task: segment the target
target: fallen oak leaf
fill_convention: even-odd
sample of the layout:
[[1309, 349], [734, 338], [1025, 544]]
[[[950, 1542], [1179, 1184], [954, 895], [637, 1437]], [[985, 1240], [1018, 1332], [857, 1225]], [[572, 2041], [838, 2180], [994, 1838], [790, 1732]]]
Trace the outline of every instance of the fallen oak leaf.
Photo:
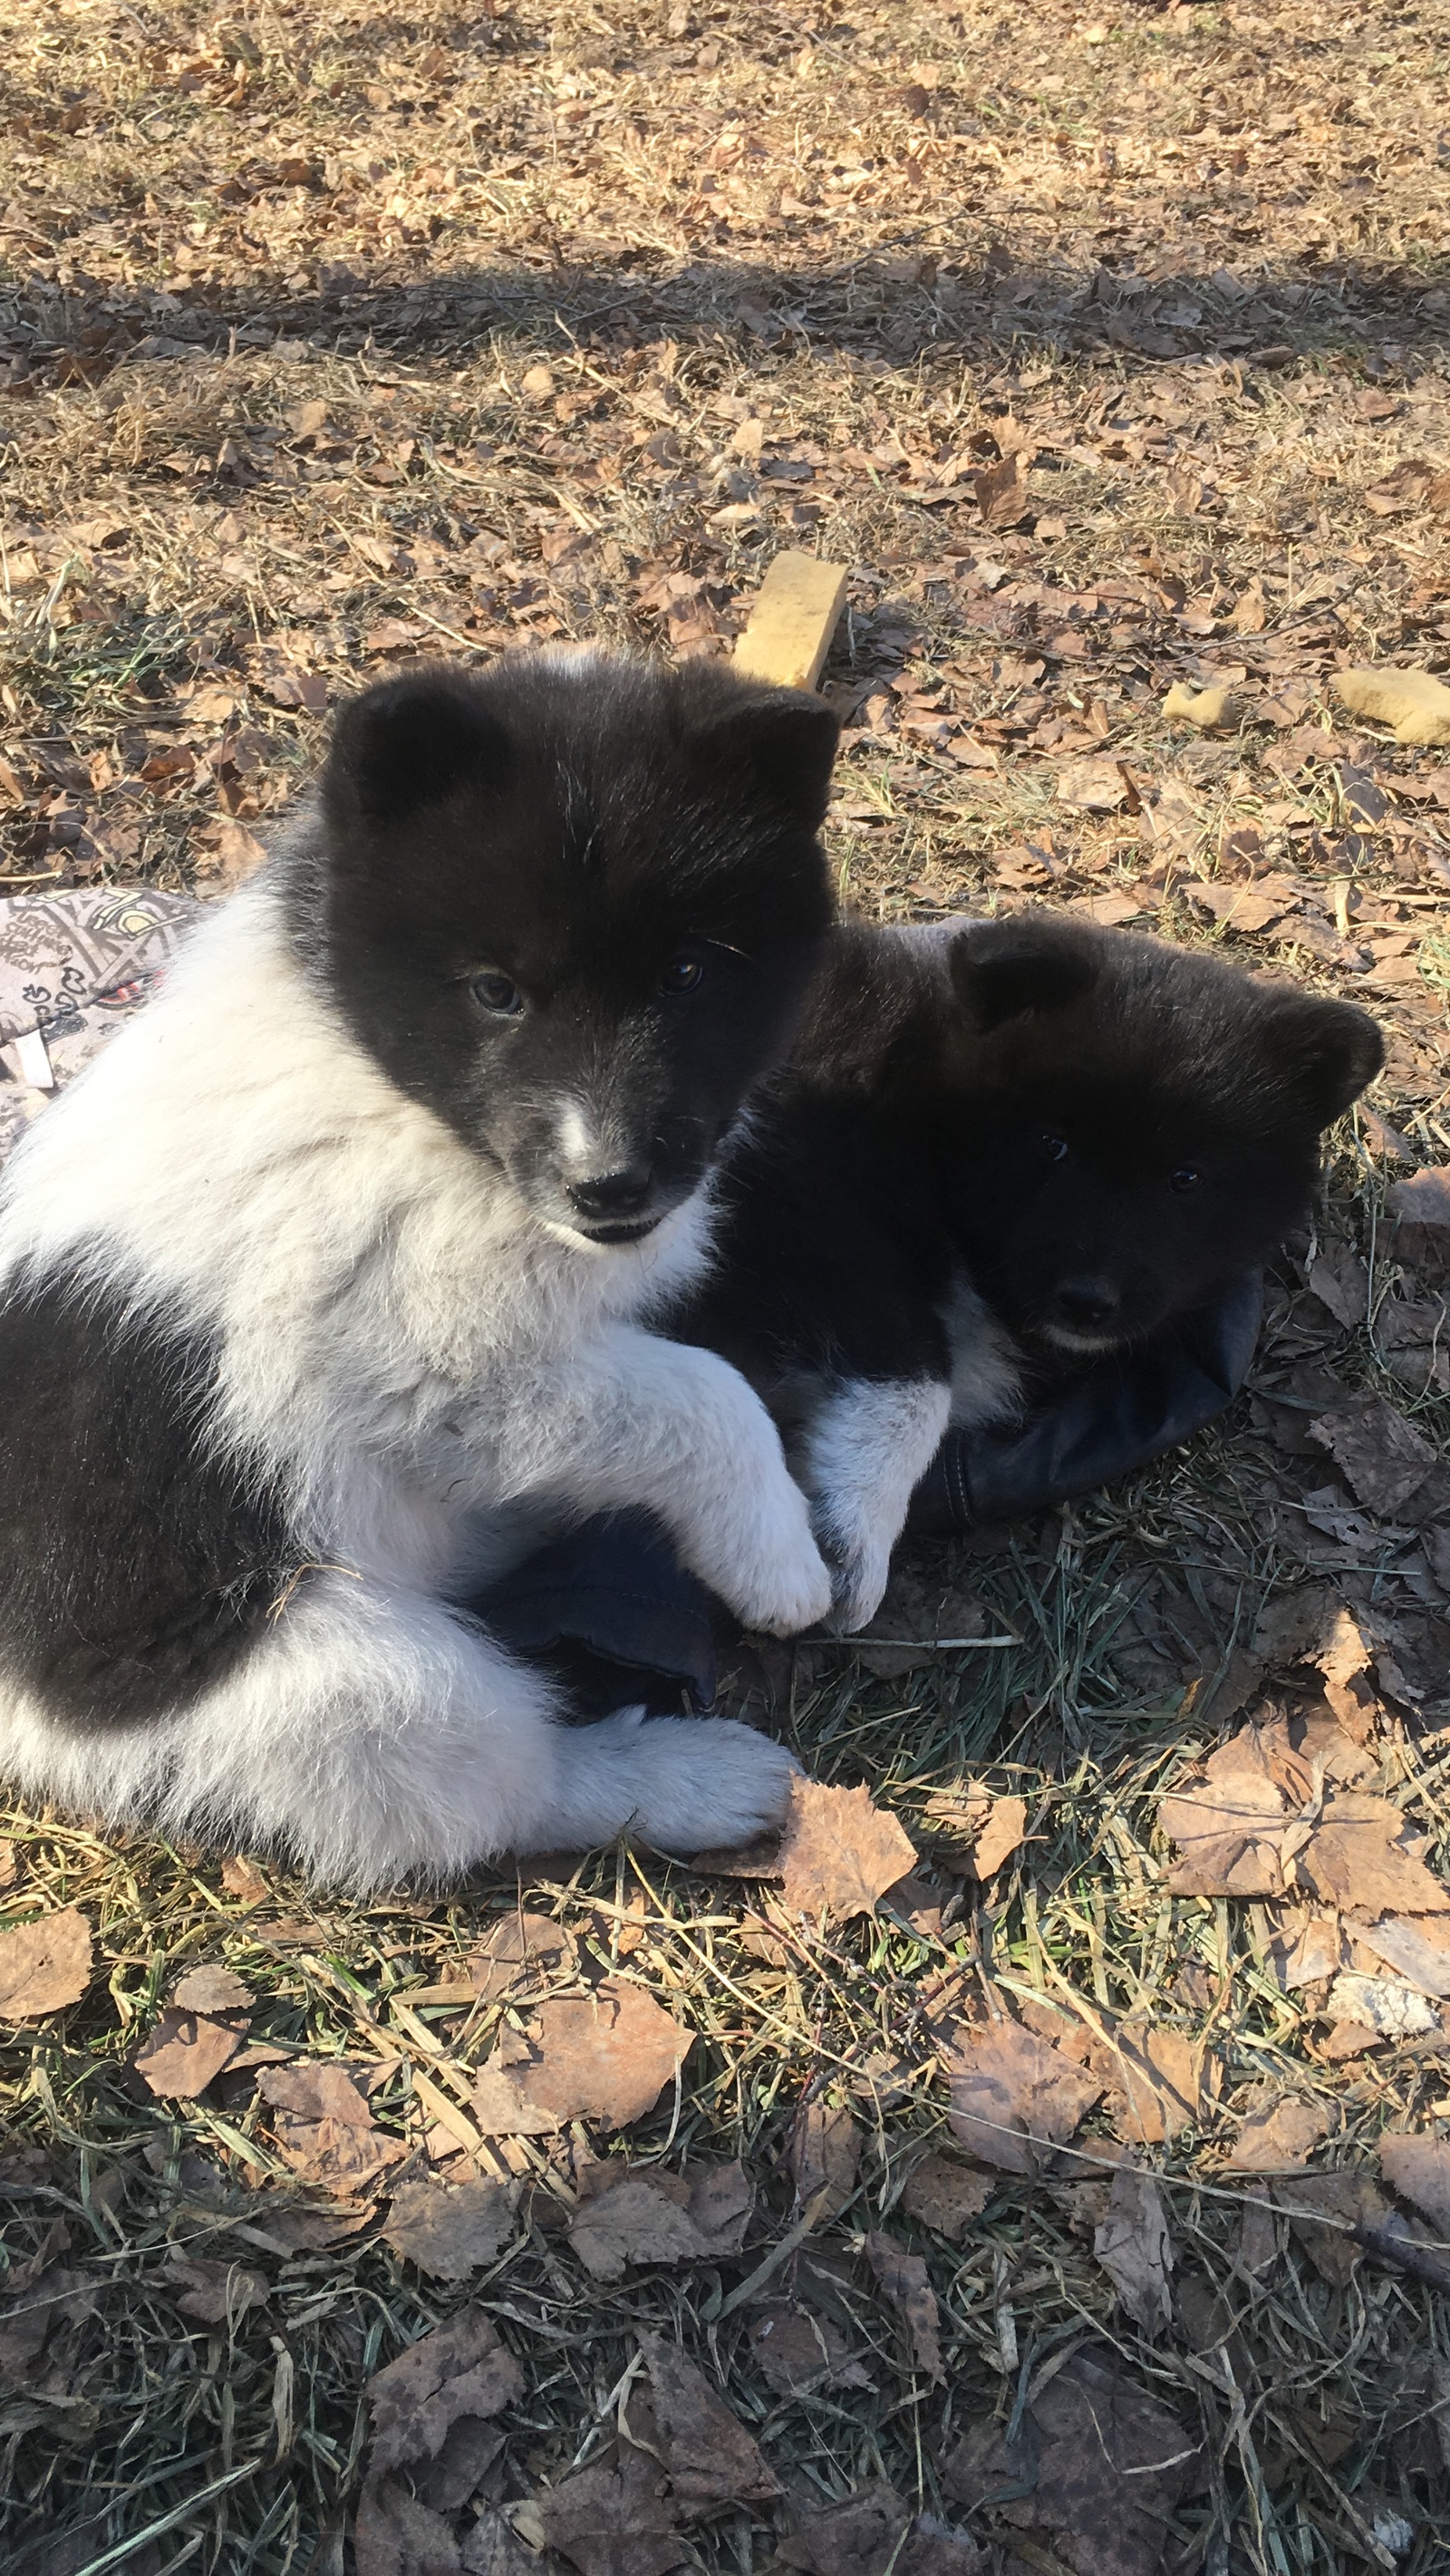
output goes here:
[[492, 2002], [571, 1970], [575, 1963], [574, 1947], [565, 1929], [550, 1918], [517, 1911], [501, 1918], [471, 1955], [466, 1965], [473, 1993]]
[[845, 2341], [830, 2321], [786, 2302], [776, 2302], [761, 2311], [751, 2322], [747, 2336], [754, 2360], [771, 2387], [781, 2395], [797, 2395], [818, 2388], [851, 2388], [866, 2391], [874, 2384], [860, 2363], [850, 2358]]
[[1026, 453], [1017, 449], [994, 466], [971, 473], [968, 478], [984, 522], [989, 528], [1006, 529], [1019, 525], [1031, 512], [1032, 504], [1029, 492]]
[[370, 2472], [375, 2475], [437, 2459], [454, 2425], [463, 2420], [488, 2420], [523, 2396], [524, 2374], [484, 2311], [469, 2305], [432, 2332], [421, 2337], [367, 2383], [372, 2428]]
[[206, 2324], [229, 2324], [252, 2307], [267, 2303], [271, 2286], [264, 2272], [234, 2263], [204, 2259], [185, 2260], [173, 2257], [167, 2265], [165, 2277], [168, 2285], [175, 2284], [179, 2292], [176, 2303], [181, 2313]]
[[1381, 2173], [1391, 2188], [1427, 2219], [1441, 2237], [1450, 2240], [1450, 2141], [1435, 2135], [1396, 2133], [1382, 2135], [1378, 2147]]
[[1201, 2484], [1200, 2448], [1174, 2415], [1103, 2360], [1079, 2351], [1029, 2404], [1030, 2419], [1015, 2442], [994, 2418], [973, 2425], [946, 2461], [942, 2483], [951, 2501], [1002, 2519], [1013, 2529], [1063, 2537], [1072, 2548], [1071, 2564], [1088, 2576], [1160, 2576], [1168, 2520], [1181, 2498]]
[[620, 2467], [593, 2466], [566, 2479], [537, 2498], [541, 2537], [583, 2576], [667, 2576], [694, 2556], [680, 2530], [656, 2460], [626, 2443], [621, 2445]]
[[454, 2281], [464, 2279], [491, 2260], [513, 2231], [518, 2192], [515, 2185], [482, 2178], [469, 2178], [457, 2186], [430, 2178], [401, 2185], [394, 2191], [382, 2234], [397, 2253], [431, 2278]]
[[1172, 2246], [1161, 2197], [1153, 2177], [1127, 2162], [1119, 2165], [1112, 2178], [1106, 2213], [1094, 2232], [1093, 2255], [1113, 2282], [1121, 2306], [1141, 2331], [1152, 2339], [1171, 2322], [1172, 2308], [1167, 2278], [1174, 2267]]
[[0, 2021], [24, 2022], [37, 2019], [80, 2000], [89, 1984], [92, 1970], [93, 1943], [89, 1922], [73, 1905], [0, 1934]]
[[848, 2108], [815, 2101], [807, 2104], [798, 2116], [791, 2143], [790, 2160], [798, 2205], [804, 2210], [815, 2208], [818, 2217], [837, 2217], [854, 2195], [864, 2139], [863, 2133]]
[[782, 2490], [755, 2442], [678, 2347], [657, 2332], [640, 2335], [674, 2504], [687, 2518], [729, 2503], [757, 2507], [773, 2503]]
[[924, 2258], [910, 2252], [885, 2231], [871, 2231], [866, 2238], [866, 2256], [882, 2290], [905, 2328], [915, 2369], [935, 2385], [945, 2384], [938, 2309]]
[[1319, 2105], [1296, 2097], [1285, 2097], [1250, 2111], [1241, 2123], [1238, 2139], [1225, 2162], [1225, 2170], [1261, 2172], [1292, 2171], [1306, 2166], [1310, 2152], [1330, 2134], [1331, 2120]]
[[462, 2576], [463, 2558], [449, 2522], [412, 2494], [400, 2479], [368, 2475], [360, 2495], [352, 2533], [355, 2576]]
[[195, 2013], [217, 2016], [249, 2013], [253, 2002], [252, 1990], [233, 1972], [221, 1966], [202, 1966], [184, 1975], [173, 1989], [171, 2003]]
[[1344, 1912], [1361, 1911], [1374, 1917], [1385, 1914], [1428, 1915], [1450, 1912], [1450, 1888], [1429, 1870], [1412, 1845], [1417, 1839], [1407, 1817], [1387, 1800], [1362, 1792], [1345, 1792], [1330, 1799], [1297, 1860], [1297, 1869], [1322, 1899]]
[[654, 2171], [634, 2173], [608, 2164], [587, 2169], [589, 2186], [568, 2232], [571, 2245], [594, 2278], [610, 2282], [621, 2280], [626, 2270], [650, 2263], [671, 2264], [726, 2259], [740, 2252], [754, 2203], [754, 2190], [739, 2161], [723, 2165], [690, 2167], [678, 2177]]
[[538, 2035], [523, 2063], [501, 2063], [499, 2050], [481, 2071], [473, 2092], [474, 2109], [482, 2128], [495, 2134], [547, 2134], [583, 2117], [611, 2127], [626, 2126], [650, 2112], [666, 2084], [676, 2077], [695, 2035], [673, 2020], [645, 1990], [617, 1977], [607, 1977], [586, 1997], [547, 1997], [537, 2008]]
[[155, 2096], [165, 2099], [196, 2099], [235, 2057], [243, 2045], [248, 2025], [245, 2021], [219, 2022], [195, 2011], [165, 2008], [145, 2042], [135, 2051], [131, 2062]]
[[1307, 1424], [1308, 1436], [1329, 1453], [1341, 1470], [1357, 1501], [1381, 1518], [1390, 1518], [1416, 1494], [1438, 1463], [1437, 1452], [1394, 1406], [1382, 1399], [1375, 1399], [1351, 1412], [1325, 1415]]
[[351, 2068], [341, 2060], [305, 2061], [259, 2071], [259, 2091], [273, 2112], [273, 2132], [282, 2157], [303, 2179], [340, 2190], [354, 2190], [373, 2181], [407, 2153], [402, 2142], [379, 2131]]
[[787, 1819], [774, 1870], [783, 1879], [782, 1902], [793, 1915], [816, 1919], [824, 1911], [839, 1919], [871, 1911], [880, 1897], [915, 1866], [916, 1851], [897, 1819], [875, 1807], [866, 1788], [836, 1789], [798, 1775], [792, 1778]]
[[980, 2172], [938, 2151], [926, 2155], [910, 2174], [902, 2194], [901, 2207], [906, 2214], [954, 2243], [961, 2241], [969, 2224], [982, 2214], [999, 2181], [997, 2172]]
[[1159, 1827], [1178, 1846], [1181, 1857], [1171, 1866], [1164, 1884], [1173, 1894], [1261, 1896], [1283, 1893], [1282, 1835], [1292, 1815], [1288, 1801], [1269, 1772], [1251, 1729], [1230, 1740], [1209, 1758], [1197, 1783], [1167, 1793], [1159, 1803]]
[[1369, 1927], [1356, 1922], [1353, 1935], [1359, 1947], [1371, 1951], [1426, 1996], [1442, 2001], [1450, 1998], [1450, 1925], [1443, 1917], [1420, 1919], [1390, 1916]]
[[1086, 2072], [1053, 2043], [1012, 2021], [974, 2031], [951, 2059], [949, 2125], [954, 2135], [982, 2162], [1011, 2173], [1034, 2175], [1050, 2162], [1053, 2148], [1069, 2139], [1104, 2089], [1101, 2079]]

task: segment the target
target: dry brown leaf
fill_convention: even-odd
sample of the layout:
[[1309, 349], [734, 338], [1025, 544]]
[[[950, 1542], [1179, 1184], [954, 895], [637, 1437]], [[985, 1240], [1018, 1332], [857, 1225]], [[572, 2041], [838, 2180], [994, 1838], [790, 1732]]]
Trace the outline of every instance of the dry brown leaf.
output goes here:
[[1331, 1413], [1308, 1423], [1309, 1436], [1327, 1450], [1339, 1467], [1356, 1499], [1375, 1515], [1389, 1519], [1416, 1494], [1438, 1462], [1437, 1452], [1389, 1402], [1375, 1399], [1351, 1412]]
[[727, 2259], [740, 2251], [754, 2203], [753, 2187], [738, 2161], [717, 2166], [699, 2165], [675, 2176], [653, 2171], [632, 2173], [626, 2168], [605, 2164], [588, 2169], [589, 2188], [568, 2231], [573, 2248], [595, 2279], [613, 2282], [623, 2278], [626, 2269], [651, 2263], [672, 2264]]
[[1383, 2134], [1379, 2143], [1380, 2170], [1388, 2185], [1427, 2219], [1442, 2240], [1450, 2243], [1450, 2142], [1440, 2135], [1396, 2133]]
[[502, 1917], [470, 1956], [468, 1970], [473, 1992], [492, 2002], [525, 1988], [541, 1986], [573, 1968], [575, 1955], [568, 1933], [552, 1919], [533, 1914], [517, 1913]]
[[474, 2108], [482, 2128], [496, 2134], [546, 2134], [582, 2117], [610, 2127], [623, 2127], [647, 2114], [681, 2066], [695, 2035], [676, 2022], [642, 1989], [618, 1977], [606, 1977], [589, 1996], [546, 1998], [537, 2009], [538, 2038], [518, 2058], [502, 2062], [499, 2050], [481, 2072], [474, 2090]]
[[524, 2545], [502, 2513], [489, 2508], [479, 2515], [461, 2543], [461, 2576], [539, 2576], [539, 2561], [536, 2553]]
[[985, 524], [989, 527], [1003, 529], [1018, 526], [1031, 510], [1026, 457], [1015, 451], [995, 466], [974, 472], [969, 479]]
[[1218, 1749], [1206, 1762], [1200, 1782], [1166, 1794], [1159, 1806], [1159, 1826], [1181, 1851], [1166, 1878], [1167, 1889], [1184, 1895], [1277, 1895], [1283, 1890], [1282, 1833], [1290, 1818], [1289, 1804], [1269, 1772], [1250, 1730]]
[[151, 2033], [131, 2060], [153, 2093], [161, 2098], [190, 2099], [197, 2098], [236, 2055], [243, 2043], [247, 2024], [239, 2020], [219, 2022], [197, 2012], [168, 2008], [161, 2013]]
[[1022, 1843], [1026, 1829], [1026, 1803], [1021, 1797], [995, 1798], [973, 1846], [972, 1861], [977, 1878], [984, 1884], [993, 1877], [1005, 1861]]
[[8, 1889], [16, 1883], [18, 1875], [18, 1866], [14, 1841], [0, 1838], [0, 1889]]
[[1266, 1958], [1277, 1983], [1285, 1992], [1325, 1981], [1336, 1974], [1342, 1962], [1343, 1942], [1337, 1916], [1299, 1914], [1286, 1916], [1266, 1946]]
[[1328, 1801], [1321, 1820], [1298, 1857], [1298, 1870], [1322, 1899], [1345, 1911], [1358, 1910], [1374, 1916], [1387, 1914], [1428, 1915], [1450, 1911], [1450, 1890], [1427, 1867], [1412, 1846], [1415, 1840], [1408, 1819], [1388, 1801], [1363, 1792], [1346, 1792]]
[[1032, 2175], [1051, 2161], [1051, 2149], [1071, 2137], [1104, 2088], [1054, 2044], [1011, 2021], [969, 2033], [950, 2065], [951, 2103], [948, 2122], [955, 2136], [982, 2162], [1012, 2173]]
[[945, 2384], [937, 2304], [924, 2258], [910, 2252], [886, 2232], [872, 2231], [866, 2236], [866, 2255], [882, 2292], [894, 2307], [906, 2331], [914, 2368], [934, 2384]]
[[270, 2284], [264, 2272], [234, 2263], [213, 2260], [172, 2258], [167, 2265], [166, 2280], [176, 2285], [180, 2293], [176, 2302], [181, 2313], [207, 2324], [223, 2324], [241, 2316], [248, 2308], [265, 2303], [270, 2295]]
[[854, 2195], [864, 2136], [848, 2108], [816, 2101], [807, 2105], [798, 2117], [791, 2144], [791, 2164], [799, 2207], [806, 2211], [819, 2201], [818, 2216], [837, 2217]]
[[901, 2207], [906, 2214], [953, 2242], [960, 2242], [971, 2222], [981, 2215], [998, 2183], [997, 2173], [982, 2173], [944, 2154], [933, 2152], [924, 2157], [911, 2174], [902, 2193]]
[[367, 2384], [372, 2426], [370, 2469], [373, 2475], [438, 2459], [454, 2425], [462, 2421], [488, 2420], [523, 2397], [525, 2376], [483, 2310], [469, 2305], [432, 2332], [420, 2338]]
[[1372, 1926], [1354, 1925], [1355, 1942], [1395, 1969], [1423, 1994], [1437, 2000], [1450, 1999], [1450, 1923], [1443, 1917], [1387, 1917]]
[[839, 2504], [809, 2515], [794, 2535], [777, 2545], [777, 2556], [783, 2564], [812, 2576], [986, 2576], [990, 2560], [969, 2537], [923, 2515], [912, 2521], [909, 2508], [889, 2486], [873, 2481]]
[[646, 2451], [623, 2444], [617, 2470], [599, 2464], [570, 2477], [537, 2498], [541, 2537], [583, 2576], [663, 2576], [689, 2562], [692, 2554], [682, 2535], [657, 2461]]
[[1237, 2140], [1225, 2163], [1227, 2170], [1265, 2172], [1296, 2170], [1306, 2165], [1312, 2150], [1330, 2134], [1331, 2121], [1327, 2113], [1314, 2103], [1292, 2096], [1254, 2110], [1243, 2118]]
[[653, 2407], [667, 2463], [673, 2504], [686, 2518], [728, 2504], [765, 2506], [780, 2494], [779, 2484], [754, 2441], [675, 2343], [654, 2332], [639, 2336], [653, 2395]]
[[251, 1905], [263, 1901], [270, 1893], [266, 1880], [251, 1861], [241, 1856], [233, 1856], [223, 1862], [220, 1874], [222, 1885], [226, 1892], [245, 1904]]
[[1428, 671], [1391, 669], [1342, 669], [1333, 677], [1336, 696], [1355, 714], [1389, 726], [1402, 745], [1437, 745], [1450, 743], [1450, 688]]
[[1153, 2177], [1125, 2162], [1113, 2174], [1105, 2216], [1095, 2229], [1093, 2244], [1095, 2257], [1114, 2283], [1120, 2305], [1141, 2331], [1151, 2338], [1169, 2325], [1172, 2311], [1168, 2280], [1175, 2263], [1162, 2199]]
[[1417, 1172], [1392, 1186], [1386, 1197], [1387, 1212], [1395, 1221], [1394, 1245], [1397, 1256], [1434, 1278], [1443, 1278], [1450, 1267], [1450, 1172], [1440, 1166]]
[[765, 2308], [752, 2320], [748, 2337], [753, 2357], [770, 2386], [780, 2394], [793, 2395], [818, 2387], [868, 2389], [874, 2384], [860, 2363], [850, 2359], [844, 2340], [830, 2321], [781, 2301]]
[[1113, 2049], [1095, 2048], [1090, 2061], [1112, 2097], [1109, 2107], [1114, 2134], [1129, 2144], [1157, 2145], [1197, 2123], [1200, 2113], [1205, 2059], [1202, 2045], [1169, 2025], [1131, 2026], [1117, 2030]]
[[1078, 2576], [1160, 2576], [1168, 2519], [1177, 2503], [1201, 2484], [1201, 2449], [1178, 2419], [1095, 2354], [1077, 2353], [1036, 2397], [1019, 2440], [1009, 2444], [1004, 2427], [992, 2418], [974, 2425], [945, 2462], [944, 2487], [952, 2501], [1000, 2518], [1012, 2529], [1062, 2538]]
[[1239, 704], [1233, 690], [1227, 686], [1210, 686], [1200, 691], [1191, 690], [1181, 683], [1174, 683], [1163, 700], [1162, 713], [1167, 720], [1186, 722], [1202, 732], [1236, 727], [1239, 720]]
[[394, 2192], [382, 2234], [395, 2251], [432, 2278], [454, 2281], [464, 2279], [491, 2260], [513, 2231], [518, 2187], [490, 2179], [469, 2178], [457, 2186], [429, 2178], [400, 2185]]
[[242, 1979], [222, 1966], [202, 1966], [183, 1976], [172, 1991], [171, 2004], [191, 2012], [213, 2016], [229, 2016], [249, 2013], [253, 2002], [252, 1992]]
[[1367, 2174], [1350, 2169], [1329, 2173], [1306, 2174], [1280, 2186], [1275, 2195], [1276, 2204], [1321, 2275], [1335, 2287], [1345, 2287], [1358, 2266], [1363, 2250], [1348, 2231], [1356, 2226], [1381, 2227], [1392, 2214], [1392, 2206]]
[[262, 2070], [258, 2079], [260, 2093], [274, 2112], [273, 2129], [280, 2154], [304, 2180], [348, 2193], [375, 2181], [407, 2152], [401, 2141], [381, 2133], [350, 2067], [341, 2061], [307, 2061]]
[[882, 2576], [882, 2571], [901, 2566], [900, 2550], [911, 2519], [909, 2507], [894, 2490], [881, 2482], [861, 2487], [843, 2502], [810, 2516], [793, 2536], [777, 2544], [776, 2556], [786, 2566], [804, 2572], [804, 2576]]
[[1114, 813], [1130, 801], [1130, 786], [1120, 763], [1109, 755], [1083, 758], [1070, 764], [1059, 775], [1056, 793], [1060, 802], [1076, 810], [1092, 813]]
[[448, 2521], [417, 2498], [396, 2478], [368, 2476], [359, 2498], [353, 2533], [354, 2576], [460, 2576], [464, 2562]]
[[91, 1978], [92, 1938], [89, 1922], [73, 1905], [0, 1934], [0, 2021], [22, 2022], [37, 2019], [80, 2000]]
[[878, 1898], [914, 1867], [915, 1849], [897, 1820], [874, 1806], [867, 1788], [835, 1789], [798, 1775], [792, 1779], [788, 1816], [775, 1868], [783, 1878], [782, 1901], [792, 1914], [814, 1920], [824, 1911], [840, 1920], [872, 1910]]

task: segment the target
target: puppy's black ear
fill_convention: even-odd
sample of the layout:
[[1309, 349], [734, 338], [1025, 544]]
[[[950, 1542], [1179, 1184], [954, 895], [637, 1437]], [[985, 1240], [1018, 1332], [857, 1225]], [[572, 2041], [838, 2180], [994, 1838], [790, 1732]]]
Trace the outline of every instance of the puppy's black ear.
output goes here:
[[950, 944], [950, 970], [957, 999], [969, 1026], [983, 1036], [1023, 1014], [1060, 1009], [1087, 991], [1097, 980], [1099, 965], [1070, 926], [1017, 919], [974, 926], [961, 932]]
[[1276, 996], [1269, 1031], [1275, 1066], [1318, 1131], [1327, 1127], [1342, 1114], [1382, 1069], [1385, 1049], [1381, 1030], [1368, 1014], [1352, 1004], [1288, 991]]
[[511, 759], [508, 739], [465, 675], [444, 671], [414, 672], [368, 689], [343, 707], [336, 724], [321, 787], [325, 806], [335, 820], [396, 821], [419, 807], [443, 802], [464, 784], [499, 787], [506, 783]]
[[748, 792], [751, 788], [813, 829], [823, 820], [839, 732], [839, 719], [823, 701], [808, 692], [783, 688], [748, 688], [736, 683], [725, 697], [687, 727], [684, 749], [691, 762], [731, 780]]

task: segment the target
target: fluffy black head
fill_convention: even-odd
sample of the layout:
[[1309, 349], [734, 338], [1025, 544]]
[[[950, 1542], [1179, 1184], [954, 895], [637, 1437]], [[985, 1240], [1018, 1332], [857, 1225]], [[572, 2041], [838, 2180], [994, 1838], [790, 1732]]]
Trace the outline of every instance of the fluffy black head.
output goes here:
[[1008, 1320], [1061, 1348], [1089, 1351], [1144, 1336], [1211, 1297], [1234, 1274], [1268, 1254], [1303, 1216], [1318, 1172], [1320, 1134], [1378, 1073], [1384, 1053], [1377, 1025], [1357, 1008], [1259, 979], [1200, 953], [1039, 913], [964, 929], [951, 944], [959, 1145], [952, 1148], [954, 1224], [967, 1239], [981, 1281]]
[[636, 1240], [695, 1189], [748, 1091], [787, 1043], [832, 910], [818, 837], [838, 728], [818, 699], [748, 683], [699, 660], [674, 671], [595, 653], [506, 658], [480, 677], [447, 667], [416, 671], [363, 693], [340, 715], [321, 787], [322, 839], [296, 897], [297, 940], [361, 1041], [393, 1079], [496, 1165], [546, 1222], [604, 1243]]

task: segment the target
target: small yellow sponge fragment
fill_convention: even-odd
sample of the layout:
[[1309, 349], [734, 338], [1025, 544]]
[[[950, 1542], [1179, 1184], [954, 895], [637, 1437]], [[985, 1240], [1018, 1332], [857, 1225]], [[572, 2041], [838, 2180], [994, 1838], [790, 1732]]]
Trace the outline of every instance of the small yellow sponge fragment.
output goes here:
[[1450, 687], [1426, 670], [1389, 668], [1377, 669], [1347, 668], [1337, 673], [1333, 683], [1337, 696], [1351, 712], [1388, 725], [1401, 745], [1435, 746], [1450, 743]]
[[745, 629], [737, 640], [733, 667], [744, 677], [807, 690], [815, 688], [845, 599], [848, 577], [845, 569], [797, 551], [784, 551], [771, 562]]
[[1192, 691], [1181, 683], [1174, 683], [1164, 699], [1162, 712], [1168, 719], [1185, 721], [1203, 732], [1237, 725], [1239, 709], [1232, 690], [1225, 685], [1211, 686], [1200, 692]]

